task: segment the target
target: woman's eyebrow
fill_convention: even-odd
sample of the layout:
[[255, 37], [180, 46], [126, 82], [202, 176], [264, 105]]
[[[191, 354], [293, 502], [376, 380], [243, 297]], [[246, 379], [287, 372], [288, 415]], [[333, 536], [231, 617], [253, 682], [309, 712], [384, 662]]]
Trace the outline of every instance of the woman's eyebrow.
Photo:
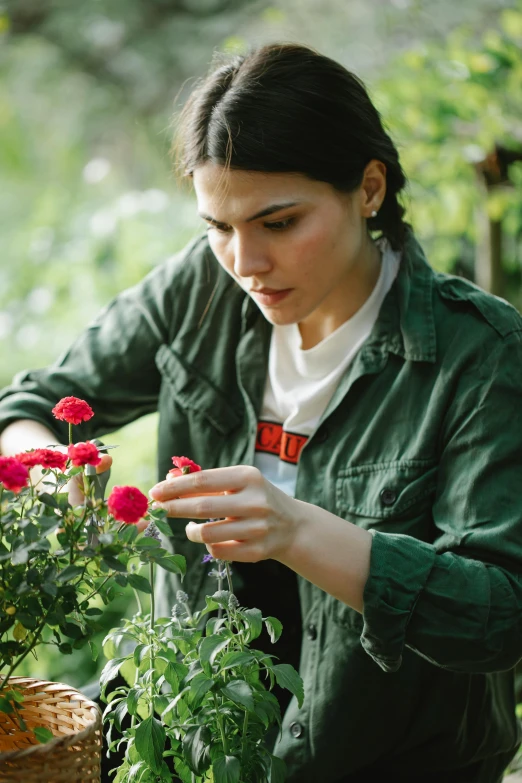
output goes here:
[[[298, 205], [301, 202], [282, 202], [284, 203], [273, 204], [250, 217], [246, 219], [246, 222], [251, 222], [262, 217], [272, 214], [283, 209]], [[220, 225], [224, 225], [222, 222], [202, 213], [199, 213], [200, 217], [209, 222]]]

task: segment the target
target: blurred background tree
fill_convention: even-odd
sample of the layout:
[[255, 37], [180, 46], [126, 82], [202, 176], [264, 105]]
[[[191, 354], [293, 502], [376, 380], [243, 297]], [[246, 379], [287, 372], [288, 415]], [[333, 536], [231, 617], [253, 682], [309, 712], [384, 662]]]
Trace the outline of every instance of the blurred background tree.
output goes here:
[[[202, 231], [193, 196], [175, 185], [169, 157], [173, 113], [178, 111], [198, 77], [207, 72], [214, 51], [235, 52], [272, 40], [300, 41], [342, 62], [365, 81], [397, 145], [410, 182], [405, 201], [410, 219], [435, 268], [465, 275], [522, 307], [522, 112], [522, 0], [437, 0], [349, 0], [97, 0], [0, 0], [0, 386], [7, 385], [15, 372], [51, 362], [118, 291], [133, 284]], [[121, 446], [115, 453], [112, 483], [134, 483], [145, 491], [155, 482], [156, 416], [148, 416], [106, 439]], [[85, 651], [76, 651], [64, 669], [64, 660], [51, 657], [29, 665], [41, 674], [80, 686], [97, 674]], [[119, 611], [125, 611], [131, 598], [123, 592]]]

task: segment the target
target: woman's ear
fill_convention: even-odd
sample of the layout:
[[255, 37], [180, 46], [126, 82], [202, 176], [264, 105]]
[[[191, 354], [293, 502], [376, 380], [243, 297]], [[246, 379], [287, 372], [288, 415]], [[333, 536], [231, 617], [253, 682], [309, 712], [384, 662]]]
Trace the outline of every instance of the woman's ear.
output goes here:
[[386, 165], [380, 160], [373, 159], [367, 165], [363, 174], [363, 179], [360, 187], [361, 201], [361, 215], [367, 218], [371, 217], [373, 211], [378, 212], [384, 200], [386, 193]]

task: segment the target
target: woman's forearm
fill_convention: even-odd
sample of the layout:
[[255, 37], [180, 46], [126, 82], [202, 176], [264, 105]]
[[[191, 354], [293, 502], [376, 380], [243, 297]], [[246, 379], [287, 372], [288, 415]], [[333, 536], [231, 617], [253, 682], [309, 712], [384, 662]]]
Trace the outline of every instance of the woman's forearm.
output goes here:
[[35, 448], [43, 448], [56, 442], [56, 436], [46, 427], [39, 422], [27, 419], [20, 419], [8, 425], [0, 435], [0, 453], [4, 456], [12, 456], [23, 451]]
[[321, 589], [360, 612], [363, 610], [363, 593], [369, 573], [372, 537], [369, 532], [317, 506], [301, 501], [295, 501], [302, 506], [302, 521], [290, 546], [276, 559]]

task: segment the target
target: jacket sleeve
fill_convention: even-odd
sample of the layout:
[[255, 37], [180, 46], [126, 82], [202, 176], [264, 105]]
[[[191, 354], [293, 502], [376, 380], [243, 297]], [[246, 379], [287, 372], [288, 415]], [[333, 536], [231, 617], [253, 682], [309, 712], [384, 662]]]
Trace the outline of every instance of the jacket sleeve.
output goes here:
[[400, 666], [405, 645], [440, 667], [463, 672], [491, 672], [511, 669], [522, 656], [522, 331], [516, 331], [502, 338], [497, 335], [494, 345], [484, 346], [473, 367], [460, 375], [452, 404], [442, 425], [438, 487], [432, 511], [437, 537], [432, 545], [408, 536], [373, 531], [370, 573], [364, 592], [363, 630], [361, 640], [363, 647], [385, 671], [396, 671]]
[[67, 442], [67, 424], [54, 419], [51, 410], [63, 396], [77, 396], [88, 401], [96, 415], [80, 426], [78, 438], [89, 439], [103, 435], [157, 409], [160, 380], [155, 358], [158, 347], [169, 339], [169, 335], [176, 327], [176, 317], [181, 317], [175, 302], [184, 300], [180, 292], [186, 272], [186, 264], [192, 245], [155, 269], [138, 284], [115, 297], [54, 364], [42, 369], [22, 372], [16, 375], [11, 385], [0, 391], [0, 432], [12, 421], [25, 418], [38, 421], [50, 429], [60, 442]]

